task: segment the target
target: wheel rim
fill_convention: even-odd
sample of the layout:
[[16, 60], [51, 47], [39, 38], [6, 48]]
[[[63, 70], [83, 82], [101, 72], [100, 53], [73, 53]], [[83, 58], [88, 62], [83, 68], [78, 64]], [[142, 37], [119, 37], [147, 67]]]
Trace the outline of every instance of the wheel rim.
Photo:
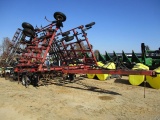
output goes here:
[[26, 86], [30, 84], [32, 82], [30, 80], [27, 76], [23, 75], [22, 80], [22, 85]]
[[22, 81], [22, 85], [25, 85], [25, 80], [23, 76]]

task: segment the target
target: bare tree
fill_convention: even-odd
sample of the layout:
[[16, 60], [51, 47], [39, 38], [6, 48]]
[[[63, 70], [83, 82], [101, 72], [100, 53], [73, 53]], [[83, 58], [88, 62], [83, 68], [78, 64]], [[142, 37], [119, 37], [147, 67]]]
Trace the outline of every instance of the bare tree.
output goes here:
[[75, 49], [78, 50], [85, 49], [85, 46], [83, 42], [79, 42], [81, 43], [76, 43], [75, 45]]
[[[83, 42], [79, 42], [81, 43], [75, 43], [74, 48], [76, 50], [84, 50], [85, 48], [85, 46]], [[79, 56], [82, 56], [82, 52], [78, 51], [80, 52], [77, 52], [78, 57]]]
[[11, 41], [8, 37], [5, 37], [3, 40], [2, 45], [0, 45], [1, 55], [1, 61], [0, 61], [2, 66], [3, 62], [2, 64], [3, 60], [5, 60], [8, 56], [10, 52], [10, 47], [13, 45]]
[[99, 60], [99, 50], [94, 50], [94, 54], [97, 60]]
[[0, 56], [2, 53], [2, 45], [0, 45]]

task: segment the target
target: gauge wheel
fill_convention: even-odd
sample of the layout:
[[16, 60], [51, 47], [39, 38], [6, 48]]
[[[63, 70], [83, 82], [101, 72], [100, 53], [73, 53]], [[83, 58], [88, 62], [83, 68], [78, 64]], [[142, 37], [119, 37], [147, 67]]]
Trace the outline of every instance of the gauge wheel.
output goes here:
[[66, 21], [66, 15], [60, 12], [55, 12], [53, 16], [54, 16], [54, 18], [58, 21], [62, 21], [62, 22]]
[[66, 42], [72, 41], [74, 38], [74, 36], [68, 36], [64, 38]]
[[92, 22], [90, 23], [85, 25], [85, 27], [90, 27], [96, 24], [94, 23], [96, 22]]
[[62, 33], [62, 36], [68, 36], [70, 33], [70, 31], [69, 31]]
[[24, 29], [27, 28], [33, 30], [34, 30], [34, 28], [30, 23], [24, 22], [23, 21], [22, 26]]
[[25, 28], [23, 31], [24, 35], [26, 35], [28, 37], [34, 37], [35, 36], [35, 32], [32, 30], [28, 28]]

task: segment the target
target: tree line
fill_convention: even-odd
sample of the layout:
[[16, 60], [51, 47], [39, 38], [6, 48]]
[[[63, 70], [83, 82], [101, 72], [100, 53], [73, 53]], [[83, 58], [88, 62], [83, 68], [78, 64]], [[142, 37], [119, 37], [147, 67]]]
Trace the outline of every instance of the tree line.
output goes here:
[[13, 43], [11, 42], [10, 38], [6, 37], [4, 39], [3, 37], [2, 43], [0, 45], [0, 66], [3, 66], [5, 60], [8, 56], [10, 52], [10, 47], [11, 47]]

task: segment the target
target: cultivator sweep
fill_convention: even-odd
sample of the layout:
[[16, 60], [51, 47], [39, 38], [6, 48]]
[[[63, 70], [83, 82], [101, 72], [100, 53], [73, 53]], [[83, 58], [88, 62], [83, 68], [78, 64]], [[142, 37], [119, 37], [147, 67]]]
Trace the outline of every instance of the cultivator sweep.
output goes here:
[[[152, 70], [139, 70], [123, 69], [122, 64], [121, 65], [117, 62], [113, 61], [113, 59], [106, 53], [105, 59], [100, 53], [99, 60], [105, 62], [105, 64], [98, 62], [93, 53], [92, 46], [89, 42], [86, 31], [90, 29], [96, 23], [94, 22], [85, 25], [81, 25], [64, 32], [62, 31], [63, 23], [66, 19], [66, 17], [63, 13], [59, 12], [55, 12], [53, 16], [54, 16], [55, 20], [48, 25], [44, 27], [38, 28], [39, 27], [34, 28], [31, 24], [24, 22], [22, 25], [23, 29], [18, 29], [15, 34], [12, 40], [13, 44], [11, 47], [10, 53], [6, 61], [9, 65], [14, 66], [14, 74], [11, 76], [15, 79], [18, 79], [18, 82], [22, 82], [23, 85], [27, 86], [32, 83], [36, 87], [41, 79], [49, 79], [58, 76], [63, 78], [63, 80], [68, 79], [73, 80], [76, 74], [86, 74], [90, 75], [94, 74], [101, 75], [111, 74], [126, 75], [146, 75], [151, 76], [156, 75], [156, 72]], [[130, 60], [123, 52], [123, 61], [130, 62]], [[136, 59], [131, 62], [139, 62], [140, 59], [133, 53]], [[116, 57], [117, 61], [119, 59], [117, 55]]]

